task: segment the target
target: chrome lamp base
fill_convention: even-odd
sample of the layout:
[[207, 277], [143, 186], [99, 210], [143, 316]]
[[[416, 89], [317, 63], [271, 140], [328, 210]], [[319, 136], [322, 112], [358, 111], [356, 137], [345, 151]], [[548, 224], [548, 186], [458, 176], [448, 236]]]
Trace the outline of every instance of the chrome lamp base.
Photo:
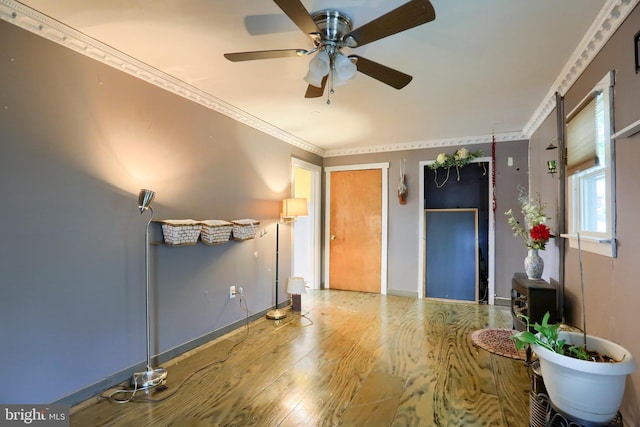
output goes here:
[[287, 317], [287, 313], [283, 310], [279, 309], [275, 309], [270, 311], [265, 315], [267, 319], [275, 320], [279, 320], [284, 318]]
[[131, 379], [131, 386], [139, 390], [144, 389], [152, 388], [164, 383], [167, 377], [167, 370], [164, 368], [156, 368], [147, 371], [134, 373]]

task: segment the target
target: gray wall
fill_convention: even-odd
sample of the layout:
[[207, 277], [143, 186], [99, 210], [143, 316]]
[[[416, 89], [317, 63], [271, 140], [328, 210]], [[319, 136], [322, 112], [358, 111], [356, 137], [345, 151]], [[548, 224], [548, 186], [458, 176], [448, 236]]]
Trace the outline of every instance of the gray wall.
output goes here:
[[[555, 235], [559, 234], [560, 215], [559, 208], [559, 190], [562, 183], [559, 179], [559, 174], [550, 175], [547, 170], [547, 160], [557, 160], [560, 165], [560, 154], [559, 149], [553, 150], [545, 150], [549, 144], [557, 135], [557, 123], [555, 109], [550, 116], [542, 123], [530, 140], [529, 154], [530, 172], [530, 193], [533, 197], [540, 193], [541, 198], [547, 205], [545, 212], [549, 218], [547, 223]], [[539, 252], [545, 263], [543, 275], [543, 279], [554, 283], [560, 280], [559, 252], [560, 238], [557, 236], [548, 242], [544, 251]], [[558, 145], [558, 141], [554, 141], [554, 145]]]
[[[82, 397], [82, 390], [104, 388], [117, 378], [127, 378], [146, 358], [144, 311], [144, 231], [148, 214], [140, 215], [136, 197], [140, 187], [156, 190], [155, 219], [181, 218], [210, 219], [256, 218], [267, 233], [263, 238], [212, 247], [201, 245], [177, 248], [157, 245], [151, 246], [153, 327], [152, 351], [168, 356], [194, 345], [198, 340], [243, 323], [246, 314], [237, 300], [228, 301], [229, 285], [242, 286], [252, 315], [266, 310], [273, 303], [275, 252], [275, 222], [280, 212], [279, 200], [290, 195], [291, 155], [321, 165], [321, 159], [207, 109], [2, 21], [0, 25], [0, 137], [2, 152], [0, 159], [0, 258], [1, 298], [0, 403], [46, 403], [63, 399], [69, 403]], [[281, 236], [280, 281], [289, 276], [289, 239], [286, 228]], [[157, 236], [160, 227], [155, 223], [151, 228]], [[282, 288], [280, 301], [287, 299]]]
[[[459, 147], [439, 147], [428, 149], [388, 152], [324, 158], [324, 166], [352, 165], [385, 162], [390, 162], [389, 174], [388, 253], [388, 294], [417, 295], [419, 250], [422, 239], [418, 229], [423, 201], [422, 196], [419, 192], [420, 161], [434, 160], [440, 152], [452, 153]], [[496, 222], [495, 254], [497, 260], [495, 264], [496, 274], [495, 292], [498, 297], [509, 298], [513, 271], [523, 271], [523, 260], [527, 252], [514, 237], [506, 221], [504, 212], [511, 208], [519, 210], [515, 196], [518, 186], [527, 186], [528, 178], [527, 158], [528, 141], [496, 143], [496, 192], [497, 206], [495, 218]], [[408, 192], [408, 197], [405, 205], [400, 205], [396, 193], [400, 166], [402, 159], [406, 159], [406, 169]], [[491, 144], [479, 144], [467, 147], [470, 151], [483, 150], [484, 156], [491, 157]], [[506, 162], [508, 157], [513, 157], [513, 166], [509, 167]]]
[[[638, 213], [640, 209], [640, 191], [638, 184], [640, 177], [637, 161], [640, 157], [640, 133], [631, 138], [615, 141], [618, 257], [613, 259], [589, 253], [583, 253], [586, 316], [588, 333], [610, 339], [629, 349], [636, 358], [640, 357], [640, 342], [636, 321], [640, 296], [637, 268], [640, 251], [640, 229], [638, 225]], [[615, 129], [619, 130], [640, 119], [640, 75], [634, 72], [633, 36], [640, 28], [640, 7], [636, 7], [631, 14], [568, 92], [565, 96], [565, 112], [571, 111], [578, 103], [609, 70], [616, 69], [616, 79], [614, 101]], [[577, 250], [571, 249], [567, 245], [565, 266], [566, 270], [565, 297], [567, 322], [582, 327], [582, 315], [580, 289], [580, 276]], [[629, 378], [621, 411], [626, 425], [640, 425], [640, 372], [636, 372]], [[532, 154], [532, 182], [539, 187], [547, 200], [553, 200], [557, 195], [557, 184], [549, 180], [542, 169], [543, 159], [535, 160]], [[531, 139], [532, 152], [539, 152], [548, 143], [556, 124], [555, 112]]]

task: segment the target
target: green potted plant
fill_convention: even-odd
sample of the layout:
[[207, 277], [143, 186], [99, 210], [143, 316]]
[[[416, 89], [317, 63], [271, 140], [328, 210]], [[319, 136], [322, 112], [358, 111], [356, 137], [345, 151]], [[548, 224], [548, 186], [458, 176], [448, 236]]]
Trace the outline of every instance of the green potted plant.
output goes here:
[[529, 345], [539, 359], [543, 380], [551, 402], [557, 410], [579, 422], [607, 424], [616, 416], [624, 395], [626, 376], [636, 370], [636, 363], [630, 352], [617, 344], [604, 339], [579, 333], [560, 330], [560, 324], [548, 324], [550, 315], [547, 311], [540, 324], [536, 322], [533, 326], [536, 333], [531, 332], [528, 316], [519, 315], [526, 321], [527, 327], [524, 331], [519, 332], [512, 336], [518, 350], [522, 349]]

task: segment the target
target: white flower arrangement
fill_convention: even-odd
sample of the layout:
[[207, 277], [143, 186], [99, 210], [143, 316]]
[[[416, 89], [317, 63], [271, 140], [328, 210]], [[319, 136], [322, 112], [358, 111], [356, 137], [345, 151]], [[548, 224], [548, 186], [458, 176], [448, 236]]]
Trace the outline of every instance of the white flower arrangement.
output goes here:
[[460, 148], [452, 155], [448, 155], [444, 152], [437, 155], [435, 162], [428, 166], [433, 170], [435, 170], [439, 168], [462, 167], [466, 165], [476, 158], [482, 156], [482, 151], [471, 152], [466, 148]]
[[[441, 188], [449, 180], [449, 171], [451, 167], [455, 167], [457, 174], [457, 180], [460, 181], [459, 168], [467, 165], [474, 159], [483, 155], [483, 151], [479, 150], [471, 153], [467, 148], [460, 148], [453, 153], [453, 155], [448, 155], [443, 152], [438, 154], [434, 163], [430, 164], [429, 167], [434, 171], [436, 184], [436, 188]], [[438, 184], [437, 179], [437, 170], [442, 168], [447, 170], [447, 174], [443, 184]]]
[[524, 227], [518, 222], [514, 216], [512, 208], [505, 212], [508, 219], [508, 223], [514, 231], [514, 236], [521, 238], [523, 242], [528, 249], [537, 249], [544, 250], [549, 239], [553, 235], [549, 227], [545, 224], [548, 219], [545, 212], [548, 203], [542, 201], [539, 192], [535, 199], [530, 199], [525, 188], [520, 188], [518, 199], [525, 224]]

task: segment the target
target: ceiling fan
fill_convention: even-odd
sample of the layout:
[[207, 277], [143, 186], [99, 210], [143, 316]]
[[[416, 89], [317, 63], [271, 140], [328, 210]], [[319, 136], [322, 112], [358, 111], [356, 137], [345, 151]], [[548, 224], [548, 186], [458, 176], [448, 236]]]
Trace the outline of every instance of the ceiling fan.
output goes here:
[[305, 94], [306, 98], [322, 97], [328, 80], [331, 94], [334, 87], [342, 84], [354, 76], [358, 71], [397, 89], [403, 88], [412, 80], [411, 76], [357, 55], [346, 56], [341, 51], [344, 47], [355, 48], [429, 22], [435, 20], [435, 11], [429, 0], [412, 0], [354, 30], [351, 19], [345, 14], [337, 10], [327, 9], [310, 14], [299, 0], [273, 0], [281, 10], [306, 34], [313, 40], [314, 49], [289, 49], [225, 53], [225, 58], [234, 62], [286, 57], [309, 56], [315, 54], [309, 65], [309, 71], [305, 79], [309, 84]]

